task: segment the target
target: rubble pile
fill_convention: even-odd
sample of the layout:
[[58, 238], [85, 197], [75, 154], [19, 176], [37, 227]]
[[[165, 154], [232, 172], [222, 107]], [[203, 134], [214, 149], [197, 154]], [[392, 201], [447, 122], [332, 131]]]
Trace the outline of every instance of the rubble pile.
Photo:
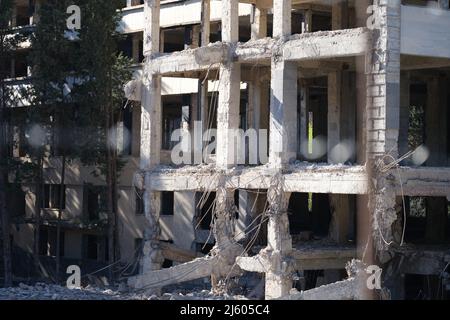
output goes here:
[[120, 288], [110, 289], [103, 289], [90, 286], [78, 289], [71, 289], [57, 285], [41, 283], [37, 283], [31, 286], [21, 283], [19, 286], [10, 288], [0, 288], [0, 300], [221, 300], [246, 299], [242, 297], [225, 295], [219, 296], [214, 295], [208, 290], [203, 290], [186, 293], [180, 290], [162, 294], [161, 296], [149, 295], [144, 292], [138, 292], [126, 291]]

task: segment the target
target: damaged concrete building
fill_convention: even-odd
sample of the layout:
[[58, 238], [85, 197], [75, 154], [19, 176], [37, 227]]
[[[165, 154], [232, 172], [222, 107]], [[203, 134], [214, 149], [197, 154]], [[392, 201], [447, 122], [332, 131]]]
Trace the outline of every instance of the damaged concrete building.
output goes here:
[[[448, 265], [450, 261], [450, 111], [450, 11], [447, 0], [128, 0], [122, 9], [121, 32], [127, 35], [121, 50], [135, 60], [135, 79], [125, 87], [133, 106], [122, 123], [131, 134], [124, 154], [129, 157], [121, 178], [119, 206], [120, 252], [126, 261], [133, 261], [136, 249], [144, 245], [139, 274], [128, 279], [129, 286], [141, 290], [153, 290], [198, 279], [210, 279], [213, 290], [219, 293], [250, 274], [262, 281], [250, 289], [256, 297], [270, 299], [449, 299]], [[91, 210], [97, 219], [99, 191], [104, 182], [89, 176], [90, 169], [73, 165], [66, 178], [65, 201], [68, 220], [77, 222]], [[64, 229], [63, 253], [67, 258], [105, 260], [104, 236], [95, 231], [77, 228], [77, 224], [67, 224]], [[215, 151], [205, 158], [206, 144], [180, 154], [191, 163], [175, 164], [172, 155], [177, 146], [171, 135], [176, 128], [189, 137], [216, 128]], [[32, 245], [32, 226], [26, 219], [32, 217], [33, 190], [26, 188], [24, 217], [12, 232], [15, 244], [27, 251]], [[228, 133], [236, 129], [257, 131], [257, 147], [265, 150], [254, 159], [244, 147], [244, 164], [237, 160], [236, 139]], [[59, 198], [58, 159], [48, 162], [46, 181], [51, 215], [51, 194]], [[26, 86], [25, 48], [12, 64], [11, 85]], [[28, 1], [18, 0], [17, 25], [34, 24], [26, 8]], [[51, 224], [47, 229], [48, 248], [54, 247]], [[367, 280], [372, 274], [377, 276], [371, 284]], [[27, 107], [26, 101], [15, 112]], [[378, 268], [382, 270], [380, 284]]]
[[[346, 1], [260, 0], [184, 1], [166, 5], [157, 0], [145, 0], [143, 7], [144, 30], [143, 43], [144, 66], [139, 78], [128, 86], [129, 97], [142, 102], [139, 188], [143, 190], [146, 224], [144, 235], [144, 254], [139, 275], [128, 280], [134, 288], [150, 289], [210, 276], [214, 290], [225, 290], [230, 279], [249, 272], [260, 274], [264, 280], [264, 298], [307, 299], [389, 297], [393, 299], [414, 298], [421, 294], [430, 298], [447, 297], [448, 282], [445, 271], [449, 261], [449, 222], [448, 199], [450, 190], [449, 151], [449, 93], [450, 39], [446, 31], [450, 26], [449, 1]], [[193, 135], [195, 121], [200, 121], [203, 129], [217, 128], [216, 147], [212, 157], [194, 165], [174, 165], [169, 157], [168, 126], [180, 128]], [[228, 130], [250, 128], [268, 131], [268, 162], [255, 164], [238, 164], [234, 150], [236, 143]], [[173, 242], [179, 249], [193, 251], [200, 247], [211, 249], [207, 255], [169, 268], [161, 268], [165, 257], [163, 241]], [[174, 8], [183, 12], [183, 20], [196, 23], [184, 28], [183, 45], [166, 47], [168, 31], [162, 28]], [[343, 270], [351, 259], [361, 259], [363, 275], [374, 265], [382, 267], [381, 286], [372, 288], [363, 281], [355, 284], [356, 275], [349, 270], [349, 279]], [[174, 97], [161, 95], [169, 80], [182, 82], [189, 78], [199, 89], [193, 94]], [[181, 151], [190, 161], [204, 149]], [[167, 117], [168, 113], [176, 114], [177, 124]]]

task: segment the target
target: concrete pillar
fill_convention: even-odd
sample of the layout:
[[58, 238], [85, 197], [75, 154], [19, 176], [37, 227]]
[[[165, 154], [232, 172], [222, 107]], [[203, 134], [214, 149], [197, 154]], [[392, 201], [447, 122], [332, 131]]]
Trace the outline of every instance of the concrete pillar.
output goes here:
[[[197, 113], [195, 119], [201, 124], [199, 130], [198, 134], [202, 134], [207, 130], [208, 108], [209, 103], [208, 98], [208, 79], [204, 79], [200, 78], [198, 81], [198, 94]], [[202, 0], [201, 5], [202, 9], [201, 10], [200, 38], [200, 46], [207, 46], [210, 41], [210, 0]], [[203, 162], [202, 154], [203, 146], [200, 148], [197, 146], [194, 150], [194, 155], [195, 163]]]
[[165, 37], [165, 34], [163, 29], [161, 29], [160, 32], [160, 39], [159, 50], [160, 52], [164, 52], [165, 48], [164, 44], [165, 40], [164, 41]]
[[209, 43], [210, 39], [210, 0], [202, 0], [201, 7], [202, 5], [201, 14], [201, 46], [205, 46]]
[[275, 167], [280, 168], [286, 165], [291, 161], [296, 159], [297, 153], [297, 68], [296, 62], [276, 61], [272, 61], [271, 72], [271, 93], [270, 116], [269, 162]]
[[239, 0], [222, 0], [222, 42], [237, 42], [239, 39], [239, 19], [238, 10]]
[[398, 137], [400, 122], [400, 70], [401, 0], [389, 0], [378, 3], [378, 11], [380, 15], [380, 30], [374, 30], [372, 42], [372, 52], [366, 56], [367, 84], [367, 103], [366, 107], [367, 137], [366, 150], [368, 162], [367, 168], [369, 181], [374, 181], [371, 192], [368, 196], [369, 210], [371, 217], [372, 235], [379, 263], [385, 263], [389, 256], [385, 254], [390, 244], [393, 240], [392, 226], [397, 218], [395, 206], [396, 202], [395, 187], [392, 180], [387, 178], [387, 174], [380, 172], [375, 164], [387, 154], [394, 158], [398, 158]]
[[328, 163], [343, 163], [354, 160], [355, 136], [355, 126], [356, 122], [355, 115], [355, 107], [354, 102], [356, 98], [354, 92], [354, 83], [353, 78], [348, 71], [334, 71], [328, 74], [328, 139], [327, 143], [328, 149]]
[[291, 35], [291, 20], [292, 0], [281, 0], [277, 1], [274, 1], [273, 6], [273, 37], [276, 38], [281, 37], [285, 37]]
[[[217, 132], [216, 165], [218, 169], [225, 169], [235, 166], [236, 158], [234, 135], [234, 129], [239, 129], [240, 84], [241, 72], [239, 64], [232, 62], [228, 62], [221, 65], [220, 68], [219, 94], [217, 116]], [[227, 42], [234, 42], [238, 41], [238, 0], [222, 0], [223, 7], [222, 24], [222, 41]]]
[[348, 0], [340, 0], [338, 1], [333, 1], [332, 6], [332, 30], [336, 30], [349, 28], [348, 27], [348, 18], [349, 20], [348, 11]]
[[[300, 103], [299, 124], [300, 128], [299, 129], [300, 134], [299, 135], [299, 143], [298, 141], [299, 146], [298, 150], [303, 150], [302, 148], [302, 144], [308, 145], [308, 119], [309, 97], [309, 87], [305, 85], [302, 85], [300, 89], [301, 93], [300, 97], [301, 99]], [[307, 151], [307, 148], [303, 149]]]
[[17, 6], [13, 5], [12, 7], [11, 22], [11, 27], [16, 27], [17, 25]]
[[33, 25], [39, 23], [39, 13], [42, 3], [42, 1], [40, 0], [36, 0], [34, 3], [34, 10], [32, 15], [30, 18], [30, 25]]
[[328, 130], [327, 147], [328, 163], [338, 163], [340, 159], [339, 150], [338, 146], [341, 142], [341, 124], [340, 117], [341, 119], [342, 85], [342, 71], [335, 71], [328, 74], [328, 115], [327, 113], [328, 120]]
[[292, 288], [293, 283], [292, 278], [292, 268], [287, 258], [292, 250], [292, 241], [289, 229], [289, 221], [287, 211], [289, 203], [290, 193], [286, 193], [279, 189], [279, 186], [273, 186], [268, 191], [269, 210], [270, 214], [267, 229], [267, 248], [265, 249], [268, 256], [269, 268], [265, 280], [265, 299], [275, 299], [287, 295]]
[[339, 194], [329, 194], [330, 202], [330, 207], [332, 215], [332, 219], [330, 223], [329, 235], [330, 239], [331, 239], [337, 243], [346, 244], [348, 239], [349, 231], [349, 226], [350, 212], [351, 208], [349, 195]]
[[[405, 154], [409, 151], [408, 140], [409, 123], [410, 103], [410, 76], [409, 72], [402, 72], [400, 82], [400, 117], [399, 140], [399, 155], [401, 156]], [[409, 159], [406, 159], [405, 162], [408, 163]]]
[[[142, 95], [141, 133], [141, 169], [148, 169], [160, 163], [161, 137], [161, 76], [151, 74], [148, 70], [151, 62], [149, 60], [144, 67]], [[144, 42], [143, 51], [144, 55], [147, 59], [151, 59], [153, 55], [159, 52], [159, 38], [160, 34], [159, 19], [160, 7], [159, 0], [146, 0], [144, 6], [145, 23], [144, 32]]]
[[195, 238], [194, 219], [196, 211], [195, 192], [189, 192], [185, 191], [183, 192], [174, 192], [174, 202], [173, 237], [173, 241], [176, 246], [183, 249], [195, 251]]
[[303, 16], [302, 29], [302, 33], [305, 33], [312, 32], [312, 10], [310, 9], [306, 9], [308, 10], [304, 10]]
[[447, 197], [431, 197], [426, 199], [426, 228], [425, 237], [426, 241], [430, 244], [441, 244], [445, 241], [447, 220], [448, 212], [447, 201]]
[[251, 22], [251, 40], [255, 40], [267, 37], [267, 10], [259, 7], [255, 5], [252, 5]]
[[160, 204], [161, 199], [160, 194], [149, 189], [150, 183], [150, 174], [148, 170], [153, 168], [160, 163], [161, 138], [161, 77], [153, 74], [149, 71], [152, 57], [159, 52], [160, 22], [160, 0], [145, 0], [144, 5], [144, 13], [145, 19], [143, 53], [146, 58], [143, 74], [142, 93], [141, 124], [140, 167], [144, 174], [144, 211], [146, 219], [146, 223], [144, 233], [144, 243], [143, 258], [141, 268], [142, 273], [146, 273], [160, 268], [164, 259], [159, 248], [159, 242], [160, 228], [159, 224]]
[[197, 25], [195, 25], [193, 26], [192, 35], [192, 40], [190, 48], [192, 49], [197, 48], [201, 45], [201, 34], [200, 36], [201, 30], [201, 26]]
[[139, 59], [140, 55], [140, 51], [139, 53], [140, 48], [139, 47], [140, 37], [138, 33], [136, 33], [132, 35], [132, 58], [135, 64], [136, 63], [140, 63]]
[[425, 114], [426, 118], [425, 126], [426, 134], [425, 144], [428, 148], [430, 152], [429, 158], [426, 162], [427, 166], [445, 166], [447, 163], [447, 103], [448, 84], [446, 78], [436, 76], [428, 79], [427, 84], [427, 102]]
[[131, 142], [132, 146], [131, 147], [132, 154], [135, 158], [140, 156], [140, 143], [141, 135], [140, 137], [141, 129], [141, 109], [137, 103], [133, 102], [134, 105], [132, 109], [132, 130], [131, 137], [132, 135]]
[[239, 128], [240, 84], [240, 80], [241, 72], [239, 64], [231, 62], [221, 66], [220, 69], [220, 75], [219, 94], [217, 116], [217, 137], [216, 160], [216, 165], [218, 169], [225, 169], [235, 166], [237, 153], [235, 149], [236, 144], [235, 139], [234, 130]]
[[367, 62], [368, 66], [367, 111], [367, 125], [368, 137], [367, 150], [369, 157], [374, 158], [381, 156], [387, 152], [395, 158], [398, 156], [398, 140], [400, 107], [400, 14], [401, 8], [399, 0], [392, 0], [383, 5], [381, 3], [379, 7], [382, 18], [381, 30], [373, 40], [373, 49], [372, 54]]
[[269, 129], [270, 106], [270, 81], [262, 80], [260, 83], [261, 92], [260, 111], [260, 128], [263, 129]]
[[259, 151], [260, 143], [260, 139], [259, 130], [261, 127], [261, 107], [263, 96], [263, 92], [262, 84], [260, 80], [262, 69], [256, 68], [252, 71], [251, 80], [248, 84], [248, 98], [247, 121], [247, 129], [252, 129], [256, 130], [257, 134], [257, 149], [255, 150], [257, 153], [258, 162], [261, 161]]
[[[366, 144], [367, 146], [366, 137], [366, 129], [367, 123], [366, 118], [367, 108], [367, 96], [366, 98], [367, 89], [366, 64], [365, 57], [355, 57], [356, 65], [356, 129], [355, 127], [356, 135], [356, 146], [355, 151], [356, 159], [356, 163], [363, 164], [366, 162]], [[354, 3], [355, 9], [355, 22], [357, 27], [366, 27], [368, 15], [366, 11], [369, 5], [372, 4], [370, 0], [359, 0]]]

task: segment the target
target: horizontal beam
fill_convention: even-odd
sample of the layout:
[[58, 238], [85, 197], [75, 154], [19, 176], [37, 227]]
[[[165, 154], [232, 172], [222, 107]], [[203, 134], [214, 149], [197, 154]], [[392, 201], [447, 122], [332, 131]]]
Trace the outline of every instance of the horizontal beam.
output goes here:
[[289, 40], [281, 44], [270, 38], [266, 38], [237, 44], [216, 43], [208, 46], [161, 55], [153, 58], [150, 63], [150, 72], [166, 76], [175, 76], [187, 72], [206, 70], [220, 63], [232, 62], [269, 64], [272, 58], [281, 54], [285, 60], [296, 61], [303, 61], [349, 57], [363, 55], [366, 51], [371, 32], [364, 28], [333, 31], [323, 31], [292, 36]]
[[368, 49], [371, 37], [371, 31], [365, 28], [357, 28], [353, 29], [333, 31], [322, 31], [318, 32], [301, 34], [292, 36], [284, 45], [282, 50], [284, 60], [307, 60], [333, 58], [356, 56], [364, 55]]
[[[368, 188], [368, 182], [364, 166], [341, 166], [321, 164], [293, 166], [284, 171], [284, 191], [289, 192], [305, 192], [339, 194], [367, 194]], [[414, 196], [450, 196], [450, 168], [418, 167], [420, 168], [401, 167], [391, 171], [397, 195]], [[211, 167], [204, 168], [192, 166], [179, 169], [161, 168], [147, 173], [151, 175], [150, 182], [150, 188], [155, 191], [186, 191], [215, 190], [218, 186], [220, 172]], [[255, 167], [251, 168], [236, 168], [226, 181], [230, 188], [249, 189], [268, 189], [274, 172], [265, 167]], [[403, 190], [400, 186], [400, 181], [402, 182]]]
[[190, 71], [199, 71], [206, 70], [213, 67], [217, 68], [219, 64], [225, 62], [228, 56], [228, 49], [227, 45], [219, 43], [205, 47], [180, 51], [169, 54], [160, 55], [151, 60], [149, 72], [156, 74], [165, 75], [165, 76], [174, 75]]

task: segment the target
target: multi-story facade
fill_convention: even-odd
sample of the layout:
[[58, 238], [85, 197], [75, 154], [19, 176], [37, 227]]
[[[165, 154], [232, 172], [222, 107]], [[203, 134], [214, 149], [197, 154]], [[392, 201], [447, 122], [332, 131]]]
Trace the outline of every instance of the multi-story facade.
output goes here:
[[[450, 244], [448, 200], [450, 193], [450, 116], [449, 109], [450, 45], [450, 12], [447, 1], [379, 0], [317, 1], [275, 0], [240, 1], [236, 0], [136, 1], [128, 0], [122, 14], [121, 31], [128, 35], [122, 50], [135, 60], [135, 81], [129, 85], [133, 107], [123, 126], [131, 132], [127, 165], [120, 178], [119, 219], [121, 255], [132, 261], [139, 242], [144, 241], [140, 275], [130, 279], [129, 284], [139, 288], [153, 287], [210, 276], [218, 280], [243, 270], [265, 275], [265, 297], [274, 298], [288, 295], [291, 288], [309, 289], [346, 278], [344, 267], [353, 257], [383, 268], [383, 286], [390, 288], [391, 298], [447, 298], [444, 273], [449, 262]], [[215, 155], [194, 164], [175, 165], [171, 150], [176, 146], [170, 137], [175, 128], [193, 134], [197, 123], [202, 131], [217, 128]], [[84, 184], [102, 185], [102, 181], [91, 177], [89, 168], [73, 165], [66, 176], [66, 214], [73, 219], [87, 214], [90, 200], [101, 197]], [[268, 145], [267, 157], [262, 153], [255, 163], [238, 163], [234, 153], [236, 142], [228, 133], [235, 129], [268, 130], [257, 139], [259, 146]], [[85, 228], [76, 228], [75, 224], [64, 228], [64, 256], [76, 259], [89, 258], [83, 254], [93, 247], [98, 259], [103, 249]], [[31, 249], [32, 224], [20, 223], [14, 230], [14, 240], [24, 249]], [[51, 158], [46, 171], [49, 197], [58, 193], [58, 160]], [[23, 185], [25, 202], [24, 217], [32, 217], [33, 190]], [[212, 255], [167, 269], [163, 258], [180, 263], [208, 251], [214, 245]], [[19, 56], [12, 66], [12, 77], [27, 76], [27, 69]], [[16, 23], [29, 24], [34, 20], [25, 14], [24, 2], [19, 0]], [[256, 252], [243, 250], [254, 240], [255, 230], [260, 232], [257, 242], [264, 248]], [[192, 160], [198, 159], [202, 149], [183, 152]], [[15, 79], [14, 85], [24, 85], [25, 79]], [[410, 151], [416, 151], [406, 159], [402, 157]], [[167, 250], [167, 242], [172, 242], [171, 250]], [[301, 279], [294, 283], [294, 273]], [[352, 293], [341, 297], [354, 298]]]

